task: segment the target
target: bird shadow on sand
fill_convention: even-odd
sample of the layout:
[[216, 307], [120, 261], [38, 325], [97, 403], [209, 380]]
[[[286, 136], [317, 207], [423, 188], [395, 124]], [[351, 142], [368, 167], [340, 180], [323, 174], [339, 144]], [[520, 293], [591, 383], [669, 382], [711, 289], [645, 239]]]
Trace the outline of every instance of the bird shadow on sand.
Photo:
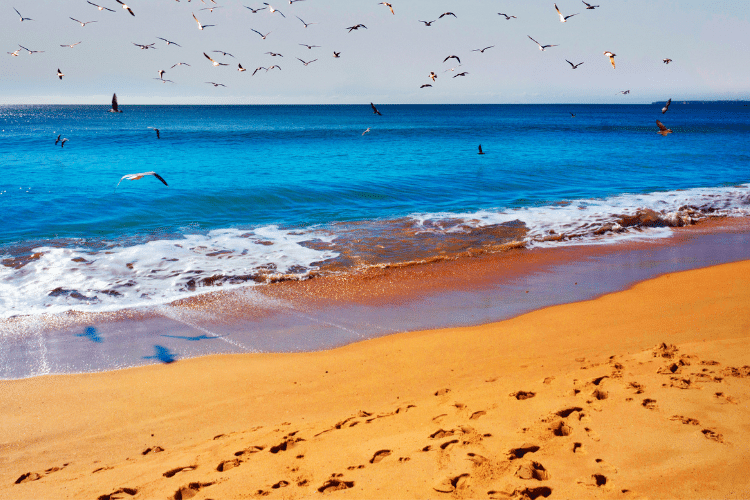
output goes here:
[[178, 357], [167, 348], [163, 346], [159, 345], [154, 345], [155, 350], [155, 354], [151, 356], [145, 356], [141, 359], [155, 359], [163, 363], [168, 364], [177, 361]]
[[81, 337], [86, 338], [96, 343], [103, 343], [103, 340], [98, 331], [95, 327], [86, 327], [84, 333], [79, 334], [75, 334], [76, 337]]
[[171, 338], [179, 339], [193, 342], [197, 341], [206, 340], [211, 340], [220, 338], [225, 336], [211, 335], [205, 335], [189, 336], [169, 335], [163, 334], [160, 336]]

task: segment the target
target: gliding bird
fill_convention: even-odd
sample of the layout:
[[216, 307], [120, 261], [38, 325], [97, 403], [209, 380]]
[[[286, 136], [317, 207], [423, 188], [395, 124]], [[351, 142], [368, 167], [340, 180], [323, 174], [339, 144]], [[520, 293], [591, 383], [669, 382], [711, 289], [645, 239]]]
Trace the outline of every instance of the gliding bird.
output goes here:
[[380, 2], [379, 4], [387, 6], [389, 8], [393, 15], [395, 15], [395, 13], [391, 4], [392, 3], [384, 2]]
[[86, 23], [87, 24], [93, 23], [98, 21], [93, 21], [83, 22], [71, 17], [70, 18], [78, 23], [83, 27], [85, 27]]
[[371, 101], [371, 106], [373, 110], [373, 114], [376, 114], [382, 116], [382, 115], [377, 109]]
[[201, 30], [202, 30], [206, 27], [211, 27], [216, 25], [202, 25], [198, 19], [196, 18], [194, 14], [192, 14], [192, 16], [198, 25], [198, 29]]
[[124, 175], [120, 180], [115, 188], [115, 192], [122, 180], [138, 180], [146, 176], [154, 176], [159, 180], [166, 186], [168, 186], [167, 182], [158, 174], [152, 171], [150, 172], [131, 174]]
[[560, 18], [560, 21], [564, 23], [565, 22], [567, 22], [567, 19], [576, 15], [578, 15], [578, 13], [566, 16], [563, 16], [563, 15], [559, 10], [556, 4], [554, 4], [555, 9], [557, 12]]
[[582, 62], [577, 64], [573, 64], [573, 63], [566, 59], [567, 62], [571, 65], [572, 69], [578, 69], [576, 68], [584, 63]]
[[229, 65], [225, 63], [221, 63], [214, 60], [204, 52], [204, 56], [212, 62], [213, 66], [217, 67], [223, 65]]
[[663, 123], [656, 119], [656, 123], [659, 129], [657, 133], [662, 135], [665, 136], [670, 133], [674, 132], [670, 129], [666, 128], [663, 124]]
[[122, 5], [123, 9], [127, 10], [132, 16], [136, 16], [135, 15], [131, 8], [125, 4], [120, 0], [114, 0], [116, 1], [120, 4]]
[[550, 47], [559, 46], [557, 45], [542, 45], [538, 42], [529, 36], [527, 34], [527, 37], [536, 43], [539, 47], [540, 51], [545, 51], [545, 49]]
[[87, 0], [87, 3], [96, 7], [101, 11], [106, 10], [111, 12], [115, 12], [115, 10], [100, 6]]
[[665, 114], [668, 110], [669, 107], [671, 103], [671, 97], [666, 103], [662, 110], [661, 109], [662, 114]]
[[30, 18], [24, 18], [17, 9], [14, 8], [14, 9], [19, 16], [20, 18], [20, 22], [26, 21], [27, 20], [34, 20]]
[[592, 10], [601, 6], [597, 5], [593, 5], [589, 4], [586, 2], [582, 0], [582, 4], [583, 2], [586, 6], [586, 9]]

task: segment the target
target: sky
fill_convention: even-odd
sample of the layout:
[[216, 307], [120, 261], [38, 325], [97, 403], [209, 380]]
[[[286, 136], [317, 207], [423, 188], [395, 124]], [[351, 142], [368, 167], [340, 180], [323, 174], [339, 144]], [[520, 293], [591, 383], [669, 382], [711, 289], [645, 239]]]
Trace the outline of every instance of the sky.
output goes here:
[[[580, 0], [557, 0], [557, 5], [564, 15], [577, 14], [561, 24], [552, 0], [391, 0], [395, 14], [375, 0], [272, 0], [270, 4], [286, 16], [266, 9], [253, 14], [247, 7], [266, 7], [257, 0], [143, 0], [126, 0], [135, 17], [114, 0], [90, 0], [116, 12], [101, 11], [84, 0], [0, 0], [0, 104], [107, 104], [116, 91], [121, 104], [357, 104], [373, 102], [384, 104], [515, 103], [647, 103], [666, 100], [697, 100], [750, 99], [750, 1], [603, 0], [588, 2], [599, 7], [588, 11]], [[529, 36], [544, 44], [558, 44], [542, 52]], [[204, 53], [229, 66], [214, 67]], [[603, 51], [615, 52], [615, 70]], [[215, 24], [200, 31], [192, 13], [204, 24]], [[21, 45], [38, 53], [20, 50], [17, 57], [9, 55]], [[163, 70], [172, 83], [159, 81], [159, 70]], [[268, 71], [254, 69], [276, 64], [282, 68]], [[136, 44], [154, 44], [155, 49], [141, 50]], [[346, 28], [358, 24], [367, 26], [351, 32]], [[460, 57], [460, 67], [455, 59], [443, 60], [452, 54]], [[96, 21], [83, 27], [69, 17], [85, 22]], [[567, 61], [584, 64], [573, 70]], [[32, 20], [22, 21], [14, 9]], [[499, 12], [517, 16], [508, 21]], [[159, 36], [181, 45], [167, 45]], [[264, 39], [251, 29], [270, 34]], [[431, 70], [438, 76], [434, 83], [429, 77]], [[58, 68], [66, 75], [60, 80], [57, 75]], [[226, 87], [215, 87], [207, 82], [221, 83]], [[172, 68], [178, 61], [190, 64]], [[430, 27], [419, 21], [435, 21]], [[239, 73], [238, 63], [248, 70]], [[299, 44], [318, 45], [311, 49]]]

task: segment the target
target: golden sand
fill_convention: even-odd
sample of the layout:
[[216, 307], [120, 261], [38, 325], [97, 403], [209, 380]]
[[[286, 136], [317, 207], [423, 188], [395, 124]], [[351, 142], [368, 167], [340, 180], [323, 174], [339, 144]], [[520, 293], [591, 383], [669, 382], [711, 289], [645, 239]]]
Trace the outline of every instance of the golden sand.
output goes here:
[[0, 382], [0, 499], [126, 499], [355, 498], [749, 498], [750, 486], [750, 261], [663, 276], [595, 300], [546, 308], [510, 320], [481, 326], [398, 334], [323, 352], [292, 354], [253, 354], [214, 356], [110, 372]]

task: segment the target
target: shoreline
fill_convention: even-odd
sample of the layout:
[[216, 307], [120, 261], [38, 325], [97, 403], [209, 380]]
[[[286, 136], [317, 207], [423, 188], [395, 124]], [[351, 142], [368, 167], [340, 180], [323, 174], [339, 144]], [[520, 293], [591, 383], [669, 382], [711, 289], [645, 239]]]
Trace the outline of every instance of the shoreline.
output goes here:
[[748, 350], [750, 343], [750, 260], [664, 275], [596, 299], [548, 307], [500, 322], [469, 327], [399, 333], [320, 352], [210, 356], [114, 371], [2, 381], [0, 441], [5, 451], [0, 462], [0, 490], [8, 498], [185, 498], [248, 497], [305, 498], [323, 492], [346, 498], [380, 497], [511, 498], [549, 494], [554, 498], [742, 498], [749, 495], [747, 433], [750, 421], [744, 409], [750, 398]]

